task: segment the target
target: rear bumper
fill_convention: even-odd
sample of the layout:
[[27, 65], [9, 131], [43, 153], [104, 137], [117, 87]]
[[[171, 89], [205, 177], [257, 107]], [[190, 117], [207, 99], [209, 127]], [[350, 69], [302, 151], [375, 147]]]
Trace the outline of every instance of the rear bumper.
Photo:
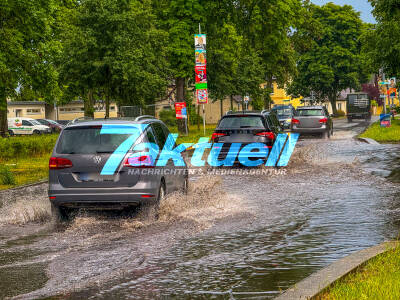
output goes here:
[[372, 116], [371, 115], [370, 113], [352, 113], [347, 115], [347, 118], [352, 119], [364, 119]]
[[153, 184], [147, 188], [139, 189], [95, 189], [91, 188], [85, 189], [74, 189], [68, 188], [68, 189], [60, 188], [60, 185], [51, 186], [48, 192], [49, 198], [52, 203], [59, 206], [101, 209], [110, 206], [115, 208], [133, 206], [137, 206], [144, 203], [156, 203], [158, 196], [159, 186], [154, 184]]
[[292, 128], [292, 132], [295, 133], [306, 134], [323, 133], [328, 131], [328, 129], [325, 125], [324, 127], [318, 128], [300, 128], [294, 127]]

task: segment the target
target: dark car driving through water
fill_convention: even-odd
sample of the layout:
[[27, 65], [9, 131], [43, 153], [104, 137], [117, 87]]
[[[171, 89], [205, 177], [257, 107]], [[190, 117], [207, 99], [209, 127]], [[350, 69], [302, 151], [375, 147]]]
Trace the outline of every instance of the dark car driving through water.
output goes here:
[[[49, 188], [48, 193], [54, 215], [58, 221], [68, 220], [72, 211], [79, 208], [92, 209], [121, 209], [143, 205], [148, 206], [158, 203], [166, 194], [180, 189], [187, 190], [188, 180], [186, 167], [182, 167], [180, 172], [155, 172], [154, 168], [159, 168], [157, 163], [158, 151], [155, 156], [149, 154], [150, 149], [137, 149], [141, 145], [154, 145], [161, 150], [166, 145], [174, 147], [176, 142], [168, 138], [170, 132], [164, 123], [152, 117], [142, 116], [135, 119], [84, 120], [73, 122], [62, 131], [58, 139], [49, 162]], [[164, 169], [176, 170], [172, 160], [168, 160]]]
[[[212, 136], [212, 143], [221, 143], [222, 145], [218, 157], [219, 160], [226, 158], [233, 143], [234, 144], [241, 144], [241, 150], [247, 145], [255, 143], [260, 143], [264, 144], [266, 148], [271, 149], [275, 141], [277, 136], [280, 132], [280, 128], [270, 125], [267, 121], [264, 115], [261, 112], [245, 111], [243, 112], [229, 112], [221, 118]], [[237, 156], [235, 159], [235, 163], [239, 162]]]

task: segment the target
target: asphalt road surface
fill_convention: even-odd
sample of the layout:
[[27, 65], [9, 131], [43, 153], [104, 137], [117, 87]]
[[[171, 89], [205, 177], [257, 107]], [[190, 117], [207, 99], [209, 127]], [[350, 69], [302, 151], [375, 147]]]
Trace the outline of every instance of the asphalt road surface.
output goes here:
[[400, 201], [400, 189], [390, 176], [394, 170], [400, 168], [400, 145], [369, 145], [353, 138], [368, 125], [364, 122], [349, 123], [345, 120], [336, 120], [335, 133], [330, 141], [314, 138], [302, 138], [297, 145], [289, 166], [267, 175], [205, 175], [192, 178], [192, 187], [189, 196], [176, 194], [167, 198], [161, 205], [158, 220], [151, 214], [138, 214], [132, 218], [109, 214], [81, 213], [69, 226], [57, 227], [51, 221], [45, 185], [0, 194], [3, 205], [0, 212], [0, 298], [11, 297], [26, 299], [59, 295], [61, 299], [152, 299], [156, 298], [219, 299], [270, 299], [292, 285], [335, 260], [356, 251], [396, 237], [399, 231]]

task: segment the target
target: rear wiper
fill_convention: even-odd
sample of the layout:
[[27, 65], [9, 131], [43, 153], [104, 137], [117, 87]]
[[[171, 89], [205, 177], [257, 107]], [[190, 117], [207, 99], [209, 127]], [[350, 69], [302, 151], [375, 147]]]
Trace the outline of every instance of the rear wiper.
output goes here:
[[97, 154], [102, 154], [113, 153], [113, 151], [96, 151]]
[[240, 126], [240, 128], [250, 128], [254, 126], [252, 126]]

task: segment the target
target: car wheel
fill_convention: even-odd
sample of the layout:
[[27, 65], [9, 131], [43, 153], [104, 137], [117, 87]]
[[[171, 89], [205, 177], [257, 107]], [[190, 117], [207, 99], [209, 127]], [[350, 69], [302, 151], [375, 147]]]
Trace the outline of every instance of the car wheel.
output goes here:
[[326, 131], [322, 133], [321, 136], [322, 139], [328, 139], [329, 135], [327, 131]]
[[8, 130], [8, 132], [10, 136], [14, 136], [14, 132], [12, 130]]
[[53, 203], [51, 203], [51, 206], [52, 216], [56, 223], [57, 224], [64, 223], [70, 221], [71, 216], [67, 208], [61, 207], [63, 206], [59, 206]]
[[159, 204], [165, 197], [166, 192], [165, 190], [165, 186], [164, 182], [161, 182], [160, 185], [157, 201], [157, 205], [159, 205]]
[[33, 133], [35, 135], [39, 135], [42, 133], [38, 130], [34, 130]]
[[187, 176], [184, 181], [183, 188], [182, 190], [185, 195], [187, 195], [189, 190], [189, 179]]

